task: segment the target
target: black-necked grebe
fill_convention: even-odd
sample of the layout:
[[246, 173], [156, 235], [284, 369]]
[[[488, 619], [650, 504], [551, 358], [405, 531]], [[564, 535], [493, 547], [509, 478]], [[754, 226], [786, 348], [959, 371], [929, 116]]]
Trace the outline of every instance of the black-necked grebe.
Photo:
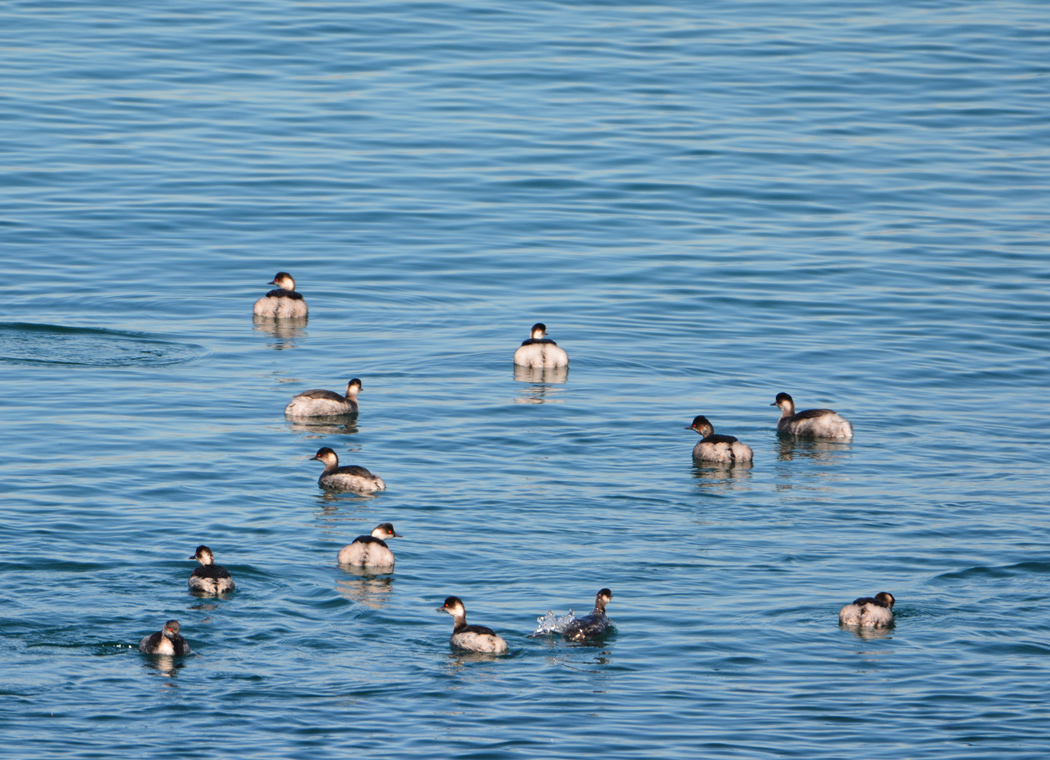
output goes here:
[[865, 628], [885, 628], [893, 624], [894, 616], [892, 609], [895, 603], [893, 595], [887, 592], [879, 592], [872, 598], [859, 598], [846, 605], [840, 610], [839, 617], [840, 625], [849, 626], [859, 626]]
[[338, 456], [335, 451], [327, 447], [322, 447], [310, 460], [318, 460], [324, 463], [325, 468], [318, 480], [319, 486], [331, 490], [347, 490], [365, 493], [369, 493], [384, 490], [386, 486], [383, 480], [363, 467], [354, 465], [339, 466]]
[[255, 302], [253, 309], [253, 314], [260, 317], [277, 318], [303, 318], [308, 316], [308, 307], [302, 295], [295, 291], [295, 280], [286, 272], [279, 272], [269, 284], [278, 286]]
[[704, 415], [697, 415], [693, 420], [691, 425], [686, 427], [698, 433], [703, 438], [694, 447], [692, 453], [693, 458], [697, 460], [724, 464], [743, 463], [751, 462], [753, 458], [752, 448], [741, 442], [734, 436], [715, 434], [712, 425]]
[[514, 364], [531, 368], [555, 368], [566, 367], [569, 362], [566, 351], [558, 346], [554, 341], [546, 338], [546, 328], [544, 324], [538, 323], [531, 328], [531, 337], [523, 342], [514, 355]]
[[567, 625], [563, 634], [566, 639], [572, 641], [585, 641], [595, 639], [603, 635], [611, 624], [605, 613], [605, 608], [608, 602], [612, 599], [613, 595], [610, 589], [604, 588], [597, 593], [594, 608], [591, 614], [574, 620]]
[[360, 379], [354, 378], [349, 381], [344, 396], [330, 390], [316, 389], [308, 390], [296, 395], [287, 405], [285, 409], [285, 415], [292, 417], [317, 417], [347, 415], [357, 413], [359, 408], [357, 397], [362, 388], [362, 383]]
[[488, 627], [477, 625], [468, 625], [466, 621], [465, 608], [461, 599], [454, 596], [448, 596], [445, 601], [443, 606], [437, 608], [437, 612], [446, 612], [454, 617], [454, 630], [449, 640], [452, 647], [471, 651], [501, 654], [508, 652], [507, 642]]
[[162, 630], [145, 637], [141, 641], [139, 647], [140, 651], [148, 654], [171, 655], [186, 655], [190, 653], [190, 648], [187, 642], [179, 633], [180, 625], [177, 620], [168, 620]]
[[229, 572], [223, 567], [214, 564], [214, 557], [212, 552], [207, 546], [201, 545], [196, 550], [195, 554], [188, 559], [197, 560], [200, 564], [192, 573], [188, 580], [189, 590], [208, 594], [223, 594], [234, 590], [235, 584]]
[[360, 535], [350, 544], [342, 548], [338, 554], [338, 564], [356, 567], [393, 569], [395, 564], [395, 558], [384, 539], [402, 536], [396, 533], [391, 523], [384, 523], [379, 525], [368, 535]]
[[797, 436], [850, 439], [854, 435], [851, 423], [831, 409], [818, 409], [806, 410], [796, 413], [794, 401], [789, 394], [781, 392], [776, 396], [776, 400], [770, 405], [780, 407], [781, 416], [777, 424], [777, 432]]

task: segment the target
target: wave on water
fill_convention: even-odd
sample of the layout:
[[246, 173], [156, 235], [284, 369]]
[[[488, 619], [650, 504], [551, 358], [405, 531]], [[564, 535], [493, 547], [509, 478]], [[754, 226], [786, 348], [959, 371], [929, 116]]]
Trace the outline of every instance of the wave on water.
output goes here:
[[201, 355], [203, 348], [193, 344], [181, 343], [153, 337], [145, 334], [95, 328], [79, 328], [56, 325], [21, 323], [0, 323], [0, 363], [30, 365], [52, 365], [98, 367], [145, 366], [165, 366], [190, 361]]

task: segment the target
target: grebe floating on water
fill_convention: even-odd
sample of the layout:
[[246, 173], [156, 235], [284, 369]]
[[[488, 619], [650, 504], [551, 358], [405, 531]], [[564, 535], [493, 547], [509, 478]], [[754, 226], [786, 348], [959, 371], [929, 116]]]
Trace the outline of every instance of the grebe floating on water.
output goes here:
[[461, 599], [454, 596], [448, 596], [443, 605], [435, 610], [439, 612], [446, 612], [454, 617], [454, 630], [449, 640], [452, 647], [471, 651], [503, 654], [508, 651], [507, 642], [488, 627], [477, 625], [470, 625], [466, 624], [465, 608]]
[[887, 592], [880, 592], [873, 598], [859, 598], [846, 605], [840, 610], [839, 617], [840, 625], [851, 626], [858, 626], [866, 628], [884, 628], [893, 624], [894, 616], [892, 609], [895, 603], [893, 595]]
[[328, 390], [318, 389], [308, 390], [296, 395], [287, 405], [285, 409], [285, 415], [293, 417], [313, 417], [336, 416], [357, 413], [359, 408], [357, 397], [362, 388], [362, 383], [360, 379], [354, 378], [349, 381], [344, 396]]
[[141, 641], [139, 647], [140, 651], [148, 654], [171, 655], [186, 655], [190, 653], [190, 648], [187, 642], [179, 633], [180, 625], [177, 620], [168, 620], [162, 630], [145, 637]]
[[781, 416], [777, 424], [777, 432], [798, 436], [851, 439], [853, 435], [852, 424], [831, 409], [818, 409], [806, 410], [796, 413], [794, 401], [789, 394], [781, 392], [776, 396], [776, 400], [770, 405], [780, 407]]
[[332, 448], [322, 447], [310, 460], [318, 460], [324, 463], [325, 468], [318, 480], [319, 485], [324, 488], [332, 490], [347, 490], [368, 493], [385, 490], [385, 482], [380, 478], [363, 467], [354, 465], [339, 466], [338, 456]]
[[190, 590], [210, 594], [223, 594], [234, 590], [235, 584], [230, 574], [224, 567], [215, 565], [212, 551], [207, 546], [201, 545], [196, 550], [195, 554], [188, 559], [197, 560], [200, 564], [189, 577], [188, 583]]
[[574, 620], [567, 625], [563, 634], [566, 639], [572, 641], [585, 641], [597, 638], [606, 632], [611, 622], [605, 614], [605, 607], [614, 595], [608, 588], [603, 588], [597, 593], [594, 608], [591, 614]]
[[532, 368], [555, 368], [566, 367], [569, 362], [567, 353], [552, 340], [546, 338], [546, 326], [542, 323], [536, 323], [531, 330], [531, 337], [522, 343], [515, 353], [513, 361], [517, 365]]
[[269, 284], [278, 286], [255, 302], [253, 309], [253, 314], [260, 317], [277, 318], [303, 318], [308, 316], [308, 307], [302, 295], [295, 291], [295, 280], [286, 272], [279, 272]]
[[392, 523], [384, 523], [379, 525], [368, 535], [360, 535], [350, 544], [342, 548], [338, 554], [338, 564], [356, 567], [393, 569], [395, 564], [395, 557], [383, 539], [402, 537], [394, 531]]
[[693, 420], [691, 425], [686, 427], [697, 432], [703, 438], [694, 447], [692, 453], [693, 458], [697, 460], [724, 464], [743, 463], [751, 462], [753, 458], [753, 453], [751, 448], [733, 436], [715, 434], [712, 425], [704, 415], [697, 415]]

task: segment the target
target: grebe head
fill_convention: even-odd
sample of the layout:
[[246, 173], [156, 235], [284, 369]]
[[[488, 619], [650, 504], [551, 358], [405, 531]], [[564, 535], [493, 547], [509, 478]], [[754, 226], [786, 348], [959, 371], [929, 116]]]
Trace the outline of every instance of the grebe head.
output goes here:
[[165, 623], [162, 633], [166, 638], [173, 639], [179, 634], [180, 628], [180, 623], [176, 620], [170, 620]]
[[334, 450], [328, 447], [321, 447], [311, 459], [322, 461], [327, 466], [338, 466], [338, 456]]
[[779, 407], [781, 410], [789, 415], [794, 413], [795, 404], [792, 398], [789, 394], [782, 392], [777, 394], [776, 399], [771, 405]]
[[693, 420], [691, 425], [686, 427], [685, 429], [691, 429], [697, 432], [702, 437], [706, 437], [714, 432], [713, 426], [705, 416], [701, 415], [697, 415]]
[[289, 273], [285, 272], [278, 272], [269, 284], [276, 285], [278, 288], [291, 291], [295, 291], [295, 281]]
[[886, 607], [892, 610], [895, 603], [895, 598], [888, 592], [880, 592], [874, 596], [874, 600], [881, 605]]
[[603, 588], [596, 595], [595, 607], [604, 611], [607, 604], [613, 597], [611, 590], [607, 588]]
[[193, 560], [196, 559], [202, 565], [212, 565], [214, 562], [213, 552], [206, 546], [202, 545], [197, 547], [195, 554], [187, 559]]
[[446, 612], [455, 617], [465, 616], [465, 608], [461, 599], [455, 596], [448, 596], [442, 606], [435, 609], [439, 612]]
[[546, 326], [542, 323], [535, 323], [531, 329], [530, 337], [535, 340], [543, 339], [546, 335]]
[[371, 536], [382, 540], [395, 537], [402, 537], [401, 534], [396, 533], [392, 524], [390, 523], [384, 523], [379, 525], [372, 531]]

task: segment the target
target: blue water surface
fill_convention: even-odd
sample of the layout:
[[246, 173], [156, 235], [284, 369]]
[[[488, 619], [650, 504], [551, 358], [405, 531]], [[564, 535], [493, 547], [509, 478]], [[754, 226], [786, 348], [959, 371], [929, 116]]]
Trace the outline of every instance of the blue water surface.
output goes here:
[[[1049, 509], [1050, 17], [1043, 2], [668, 2], [387, 2], [97, 3], [20, 0], [0, 7], [0, 371], [2, 377], [0, 727], [10, 757], [522, 758], [602, 755], [619, 758], [1045, 758], [1050, 751]], [[803, 407], [832, 407], [854, 422], [852, 443], [778, 440], [771, 401], [785, 390]], [[592, 646], [529, 636], [545, 611], [585, 613], [605, 585], [616, 633]], [[286, 401], [307, 388], [343, 389], [351, 376], [363, 379], [359, 417], [311, 425], [284, 419]], [[336, 566], [337, 549], [387, 520], [397, 528], [395, 573], [369, 577]], [[389, 490], [374, 497], [321, 492], [312, 456], [322, 445], [384, 477]], [[691, 461], [696, 413], [754, 448], [754, 466], [714, 470]], [[470, 622], [492, 626], [511, 644], [506, 658], [450, 650], [451, 618], [434, 611], [450, 593], [464, 598]], [[251, 308], [277, 270], [291, 271], [312, 310], [305, 324], [253, 322]], [[516, 376], [510, 356], [538, 320], [572, 357], [566, 376]], [[840, 605], [885, 589], [897, 597], [895, 628], [865, 636], [836, 625]], [[236, 578], [237, 592], [217, 600], [188, 594], [189, 556], [203, 542]], [[194, 652], [176, 663], [140, 655], [137, 641], [175, 617]]]

